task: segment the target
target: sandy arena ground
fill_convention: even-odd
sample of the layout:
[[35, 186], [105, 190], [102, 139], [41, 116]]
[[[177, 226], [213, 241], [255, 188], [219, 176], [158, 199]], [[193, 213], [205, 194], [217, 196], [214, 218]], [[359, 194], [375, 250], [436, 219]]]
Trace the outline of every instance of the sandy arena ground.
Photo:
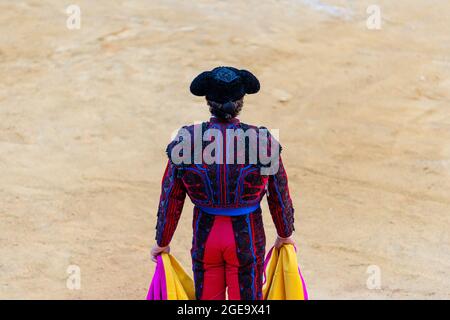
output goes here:
[[[450, 25], [450, 2], [446, 0], [347, 1], [313, 0], [182, 1], [178, 0], [126, 1], [75, 1], [81, 8], [81, 30], [68, 30], [66, 8], [71, 2], [52, 0], [0, 1], [0, 250], [0, 298], [53, 299], [144, 299], [154, 267], [148, 254], [153, 238], [160, 183], [166, 160], [164, 150], [172, 132], [182, 125], [209, 117], [204, 101], [188, 93], [189, 83], [199, 72], [222, 64], [251, 69], [262, 81], [262, 93], [248, 97], [240, 120], [279, 129], [295, 208], [299, 259], [312, 299], [349, 298], [376, 299], [450, 299]], [[171, 250], [189, 270], [192, 206], [188, 200]], [[382, 30], [369, 30], [366, 26], [368, 4], [379, 3], [383, 18]], [[67, 289], [67, 269], [71, 264], [81, 267], [81, 290]], [[369, 265], [381, 268], [381, 290], [370, 290], [366, 284]], [[270, 246], [276, 234], [264, 201], [266, 227]]]

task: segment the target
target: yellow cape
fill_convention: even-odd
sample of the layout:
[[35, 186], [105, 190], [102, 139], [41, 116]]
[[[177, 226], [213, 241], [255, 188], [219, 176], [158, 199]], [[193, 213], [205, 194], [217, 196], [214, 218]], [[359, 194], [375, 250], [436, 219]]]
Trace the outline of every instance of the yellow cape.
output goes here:
[[298, 267], [296, 254], [293, 245], [284, 245], [278, 249], [274, 248], [265, 268], [265, 282], [263, 286], [263, 300], [307, 300], [308, 298], [306, 288]]
[[161, 256], [163, 261], [165, 277], [167, 294], [167, 300], [195, 300], [195, 296], [194, 283], [192, 279], [181, 266], [174, 256], [167, 253], [162, 253]]

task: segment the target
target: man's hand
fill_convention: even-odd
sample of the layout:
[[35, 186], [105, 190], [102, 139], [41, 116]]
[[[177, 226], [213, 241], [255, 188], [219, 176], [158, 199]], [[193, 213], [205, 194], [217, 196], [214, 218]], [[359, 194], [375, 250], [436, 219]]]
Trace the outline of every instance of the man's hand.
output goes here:
[[170, 251], [170, 246], [161, 247], [156, 244], [155, 244], [151, 250], [151, 259], [153, 262], [157, 262], [157, 256], [164, 252], [169, 253]]
[[275, 242], [274, 247], [278, 249], [284, 244], [290, 244], [294, 245], [294, 248], [296, 245], [295, 241], [293, 237], [294, 236], [291, 236], [287, 238], [283, 238], [278, 236]]

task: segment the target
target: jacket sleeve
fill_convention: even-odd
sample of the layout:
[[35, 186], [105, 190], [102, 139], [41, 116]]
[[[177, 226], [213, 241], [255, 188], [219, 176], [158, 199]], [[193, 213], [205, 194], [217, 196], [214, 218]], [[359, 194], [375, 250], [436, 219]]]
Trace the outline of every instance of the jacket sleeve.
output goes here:
[[178, 169], [169, 159], [162, 181], [161, 194], [158, 209], [156, 231], [156, 241], [159, 246], [167, 246], [170, 242], [174, 233], [181, 215], [186, 195], [186, 191], [182, 179], [178, 175]]
[[279, 236], [285, 238], [290, 236], [295, 229], [294, 226], [294, 210], [289, 192], [287, 175], [280, 156], [279, 159], [279, 167], [277, 172], [269, 177], [267, 189], [267, 198], [270, 211], [272, 218]]

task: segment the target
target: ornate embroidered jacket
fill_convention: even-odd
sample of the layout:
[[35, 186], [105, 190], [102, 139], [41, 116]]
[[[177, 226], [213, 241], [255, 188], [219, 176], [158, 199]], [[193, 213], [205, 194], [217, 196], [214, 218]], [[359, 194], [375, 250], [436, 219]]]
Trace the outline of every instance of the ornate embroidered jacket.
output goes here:
[[[156, 239], [159, 246], [165, 246], [169, 244], [179, 221], [186, 195], [186, 193], [197, 207], [218, 208], [237, 208], [258, 205], [266, 193], [270, 212], [279, 236], [284, 237], [290, 236], [294, 229], [294, 211], [289, 193], [287, 174], [279, 155], [277, 172], [269, 175], [261, 175], [261, 168], [265, 166], [259, 160], [255, 163], [250, 160], [249, 151], [252, 147], [247, 142], [245, 160], [242, 164], [237, 161], [233, 163], [218, 163], [208, 164], [203, 161], [199, 163], [192, 161], [188, 163], [177, 163], [173, 158], [172, 154], [175, 147], [181, 142], [176, 138], [167, 148], [169, 159], [162, 181], [162, 188], [158, 211]], [[222, 156], [225, 160], [227, 149], [227, 129], [253, 129], [257, 131], [264, 129], [242, 123], [237, 118], [225, 122], [212, 117], [209, 122], [201, 124], [202, 133], [209, 129], [220, 130], [224, 139], [221, 150], [215, 150], [219, 153], [212, 156]], [[269, 139], [267, 146], [269, 154], [273, 151], [273, 140]], [[182, 127], [186, 131], [194, 135], [195, 126]], [[192, 141], [191, 155], [181, 154], [194, 160], [194, 144]], [[194, 216], [194, 226], [198, 226], [198, 211]], [[208, 142], [203, 141], [201, 151], [205, 150]], [[236, 158], [240, 151], [234, 149]], [[239, 218], [235, 218], [236, 224], [239, 224]], [[256, 213], [260, 212], [259, 207]], [[195, 233], [201, 230], [194, 230]], [[258, 135], [258, 144], [260, 139]]]

